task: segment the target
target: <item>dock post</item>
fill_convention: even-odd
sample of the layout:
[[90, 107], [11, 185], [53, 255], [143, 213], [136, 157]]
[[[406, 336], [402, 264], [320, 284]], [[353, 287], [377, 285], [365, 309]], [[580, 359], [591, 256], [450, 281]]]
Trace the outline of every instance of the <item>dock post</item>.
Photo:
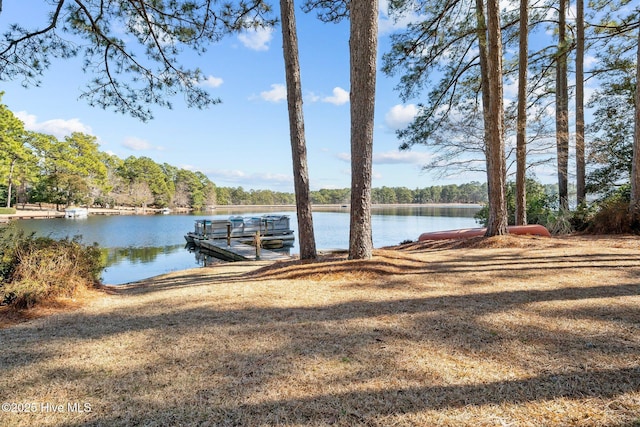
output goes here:
[[256, 253], [256, 260], [259, 260], [260, 258], [261, 243], [260, 230], [256, 231], [255, 243]]
[[227, 246], [231, 246], [231, 223], [227, 223], [226, 227], [227, 229]]

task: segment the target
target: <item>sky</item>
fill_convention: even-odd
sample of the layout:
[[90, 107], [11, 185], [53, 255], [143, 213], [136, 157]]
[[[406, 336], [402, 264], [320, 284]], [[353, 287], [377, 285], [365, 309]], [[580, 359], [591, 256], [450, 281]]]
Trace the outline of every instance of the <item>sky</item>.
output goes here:
[[[222, 103], [203, 110], [188, 107], [181, 96], [173, 100], [173, 110], [152, 106], [155, 119], [145, 122], [108, 110], [90, 106], [79, 98], [83, 87], [92, 77], [82, 71], [82, 58], [55, 61], [46, 72], [39, 87], [24, 88], [19, 80], [0, 83], [0, 91], [6, 92], [1, 101], [24, 122], [27, 129], [54, 135], [61, 139], [72, 132], [82, 132], [96, 136], [102, 150], [122, 158], [146, 156], [157, 162], [204, 173], [218, 186], [293, 192], [293, 179], [281, 32], [279, 26], [274, 29], [250, 32], [229, 36], [209, 46], [206, 54], [185, 56], [187, 62], [200, 68], [207, 77], [204, 86], [210, 94], [221, 99]], [[322, 23], [314, 15], [302, 13], [298, 6], [296, 13], [298, 32], [307, 148], [311, 189], [350, 187], [350, 149], [348, 20], [338, 24]], [[408, 125], [416, 113], [420, 98], [403, 103], [395, 90], [399, 77], [390, 77], [379, 71], [377, 78], [373, 170], [373, 186], [421, 188], [436, 185], [487, 180], [483, 173], [462, 173], [446, 180], [421, 169], [433, 155], [425, 146], [415, 146], [409, 151], [400, 151], [396, 131]], [[9, 24], [46, 16], [48, 5], [42, 1], [5, 1], [0, 16], [0, 29], [5, 30]], [[386, 14], [386, 0], [381, 0], [379, 21], [378, 69], [383, 54], [389, 50], [389, 35], [406, 24], [392, 21]], [[274, 14], [279, 15], [276, 1]]]
[[[19, 80], [1, 83], [0, 90], [6, 92], [1, 101], [24, 122], [27, 129], [62, 137], [76, 131], [96, 136], [102, 150], [122, 158], [146, 156], [158, 162], [205, 173], [216, 185], [293, 192], [293, 179], [280, 26], [270, 31], [259, 31], [230, 36], [209, 47], [207, 53], [192, 60], [207, 76], [206, 88], [213, 96], [221, 98], [222, 103], [203, 110], [187, 107], [182, 96], [175, 99], [171, 110], [152, 106], [154, 119], [146, 123], [112, 111], [90, 106], [79, 98], [82, 88], [91, 77], [82, 71], [81, 59], [55, 60], [38, 87], [23, 88]], [[307, 146], [311, 189], [350, 187], [350, 149], [348, 20], [338, 24], [321, 23], [313, 13], [306, 14], [296, 8]], [[391, 186], [424, 187], [441, 183], [423, 172], [421, 167], [431, 156], [423, 146], [401, 153], [395, 132], [409, 123], [416, 111], [415, 102], [403, 104], [394, 88], [398, 81], [379, 72], [377, 79], [374, 145], [373, 187]], [[45, 16], [47, 9], [42, 1], [5, 1], [0, 16], [0, 29], [5, 30], [10, 23], [23, 22], [26, 16]], [[382, 12], [379, 23], [379, 69], [381, 56], [389, 47], [389, 38], [395, 24]], [[485, 178], [471, 175], [456, 179], [461, 183]]]

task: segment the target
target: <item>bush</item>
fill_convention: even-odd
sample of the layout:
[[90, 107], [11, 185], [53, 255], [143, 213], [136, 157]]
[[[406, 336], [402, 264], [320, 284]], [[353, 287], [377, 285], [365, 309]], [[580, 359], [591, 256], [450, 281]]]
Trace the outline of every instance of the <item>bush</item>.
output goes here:
[[25, 239], [30, 239], [32, 236], [25, 237], [23, 232], [14, 233], [11, 228], [4, 228], [0, 233], [0, 286], [1, 286], [10, 279], [16, 266], [18, 263], [16, 256], [16, 251], [17, 249]]
[[[527, 224], [540, 224], [546, 226], [554, 219], [553, 207], [555, 202], [553, 197], [545, 193], [545, 187], [541, 184], [533, 179], [527, 177], [526, 184], [527, 218]], [[516, 187], [515, 182], [508, 182], [505, 194], [507, 203], [508, 221], [508, 225], [515, 225], [516, 197]], [[474, 215], [477, 222], [486, 227], [489, 212], [488, 206], [484, 206]]]
[[556, 235], [570, 234], [574, 231], [573, 222], [573, 213], [569, 210], [563, 208], [556, 212], [551, 213], [547, 218], [544, 225], [545, 225], [551, 234]]
[[576, 230], [594, 234], [622, 234], [638, 232], [638, 230], [634, 230], [629, 210], [630, 198], [631, 193], [629, 183], [621, 186], [609, 194], [606, 198], [597, 200], [589, 206], [580, 206], [576, 209], [572, 221]]
[[574, 230], [579, 232], [586, 231], [590, 225], [594, 217], [598, 210], [598, 204], [596, 203], [589, 204], [584, 202], [577, 206], [576, 210], [572, 214], [570, 221], [572, 226]]
[[625, 234], [634, 232], [631, 225], [631, 219], [629, 211], [629, 201], [614, 197], [613, 199], [609, 199], [602, 203], [597, 211], [589, 223], [586, 229], [587, 232], [597, 234]]
[[8, 242], [6, 236], [2, 240], [1, 244], [2, 257], [0, 261], [0, 273], [2, 281], [0, 292], [4, 304], [10, 304], [18, 308], [29, 308], [41, 302], [58, 297], [72, 297], [78, 289], [93, 287], [98, 284], [103, 265], [99, 248], [95, 245], [91, 246], [82, 245], [79, 238], [58, 240], [47, 238], [28, 236], [18, 234], [12, 244]]

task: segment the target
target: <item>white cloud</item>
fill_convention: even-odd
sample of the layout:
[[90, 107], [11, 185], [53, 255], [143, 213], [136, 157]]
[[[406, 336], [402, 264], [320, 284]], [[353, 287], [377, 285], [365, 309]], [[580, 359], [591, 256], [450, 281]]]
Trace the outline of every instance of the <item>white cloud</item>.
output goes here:
[[226, 179], [241, 179], [246, 177], [248, 175], [244, 172], [239, 170], [215, 170], [207, 172], [208, 175]]
[[218, 77], [210, 76], [209, 76], [201, 82], [200, 81], [200, 85], [205, 86], [211, 87], [212, 88], [216, 88], [222, 85], [223, 83], [223, 79]]
[[252, 50], [261, 51], [265, 51], [269, 49], [269, 43], [271, 42], [273, 35], [273, 29], [269, 28], [258, 28], [247, 30], [238, 35], [238, 38], [243, 45], [248, 48]]
[[394, 106], [386, 113], [385, 118], [385, 122], [388, 127], [395, 130], [402, 129], [412, 122], [418, 112], [418, 108], [415, 104], [401, 105], [400, 104]]
[[163, 147], [154, 146], [149, 142], [143, 139], [135, 137], [126, 137], [121, 145], [126, 148], [133, 151], [155, 150], [162, 151]]
[[336, 105], [342, 105], [349, 102], [349, 92], [339, 87], [335, 87], [332, 92], [334, 95], [322, 98], [322, 102], [330, 103]]
[[431, 154], [422, 152], [406, 151], [388, 151], [381, 153], [374, 153], [373, 158], [373, 163], [378, 165], [387, 164], [400, 164], [423, 165], [429, 162], [432, 156]]
[[349, 153], [344, 152], [336, 154], [336, 158], [342, 161], [350, 163], [351, 161], [351, 156]]
[[265, 187], [266, 184], [291, 184], [293, 181], [293, 177], [287, 174], [266, 172], [254, 173], [250, 173], [240, 170], [214, 169], [216, 170], [211, 170], [206, 173], [214, 182], [219, 181], [231, 183], [233, 185], [240, 185], [247, 186], [251, 188], [258, 188]]
[[273, 102], [275, 103], [286, 100], [286, 86], [283, 84], [272, 84], [271, 87], [272, 89], [269, 91], [264, 91], [260, 93], [260, 97], [264, 100], [269, 102]]
[[584, 65], [585, 69], [589, 69], [593, 66], [599, 62], [598, 58], [594, 57], [596, 56], [589, 55], [585, 55], [584, 60]]
[[503, 89], [503, 94], [504, 98], [513, 100], [517, 99], [518, 92], [518, 88], [519, 84], [517, 80], [513, 79], [514, 80], [509, 80], [504, 82]]
[[388, 0], [380, 0], [379, 5], [379, 21], [378, 26], [380, 35], [385, 35], [400, 29], [406, 28], [408, 24], [419, 21], [421, 17], [413, 11], [407, 12], [399, 16], [390, 17], [388, 13]]
[[38, 122], [37, 117], [24, 111], [14, 113], [15, 116], [23, 122], [26, 130], [52, 135], [61, 139], [75, 132], [79, 132], [87, 134], [91, 134], [92, 132], [91, 128], [83, 123], [77, 118], [67, 120], [61, 119], [53, 119], [42, 122]]
[[[399, 151], [393, 150], [385, 152], [373, 154], [373, 164], [382, 165], [404, 164], [415, 165], [423, 165], [429, 162], [432, 156], [431, 154], [423, 152], [409, 151]], [[336, 153], [335, 157], [339, 160], [347, 163], [351, 163], [351, 155], [346, 152]]]
[[293, 179], [291, 175], [284, 174], [280, 173], [260, 173], [252, 175], [256, 177], [262, 182], [266, 182], [287, 183], [292, 183]]
[[313, 103], [317, 102], [321, 100], [321, 99], [322, 98], [313, 92], [307, 92], [304, 98], [306, 102]]

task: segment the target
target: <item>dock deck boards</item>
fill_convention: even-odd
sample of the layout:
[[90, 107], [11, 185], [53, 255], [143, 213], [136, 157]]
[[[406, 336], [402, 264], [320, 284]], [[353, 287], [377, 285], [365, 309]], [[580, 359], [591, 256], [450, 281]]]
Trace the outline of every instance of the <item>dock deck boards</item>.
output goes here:
[[[256, 261], [256, 250], [254, 246], [249, 245], [235, 241], [231, 241], [231, 245], [227, 245], [226, 240], [218, 239], [201, 240], [200, 244], [203, 248], [236, 261], [243, 261], [247, 260]], [[261, 248], [259, 260], [269, 260], [274, 261], [291, 259], [289, 256]]]

